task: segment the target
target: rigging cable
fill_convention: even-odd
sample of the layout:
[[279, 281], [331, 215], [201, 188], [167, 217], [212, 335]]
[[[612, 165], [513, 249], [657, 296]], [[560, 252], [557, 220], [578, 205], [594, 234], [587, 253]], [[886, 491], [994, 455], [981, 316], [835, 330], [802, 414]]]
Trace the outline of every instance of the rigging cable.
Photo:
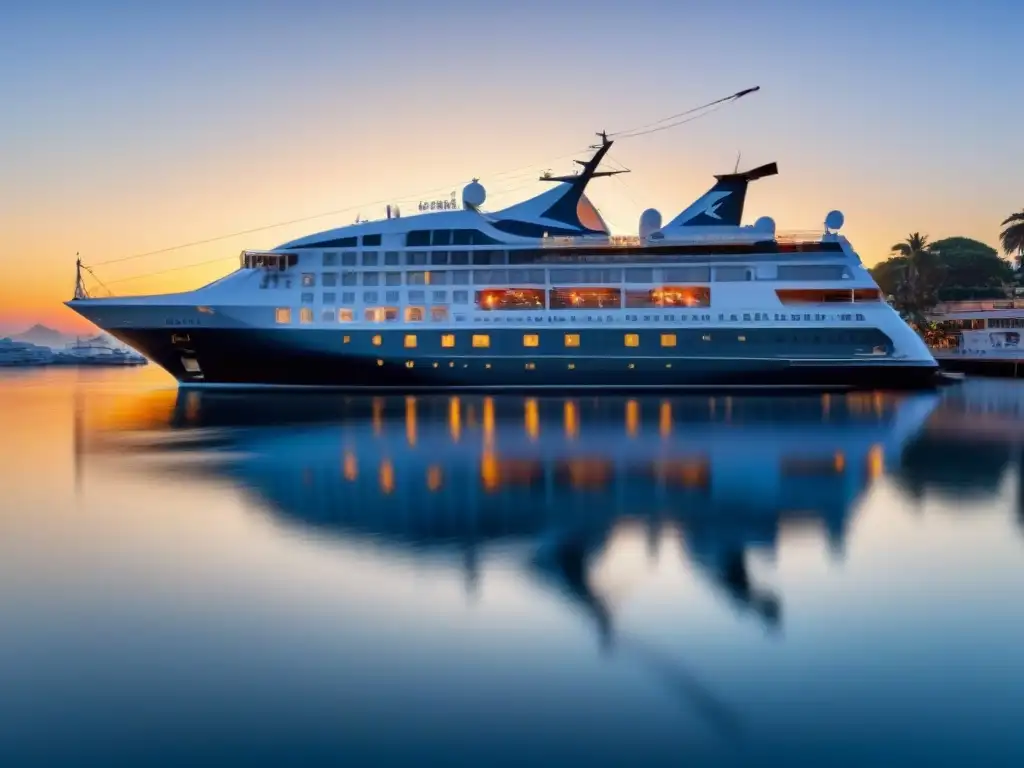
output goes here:
[[[389, 198], [355, 205], [343, 208], [238, 231], [226, 234], [108, 260], [92, 265], [99, 267], [209, 244], [238, 237], [345, 213], [367, 207], [407, 201], [431, 194], [448, 191], [452, 185], [444, 185], [399, 199]], [[621, 140], [645, 135], [676, 127], [708, 115], [724, 106], [760, 89], [756, 86], [638, 127], [607, 134], [611, 137]], [[225, 260], [236, 257], [221, 257], [214, 260], [138, 276], [149, 276]], [[531, 168], [537, 168], [541, 163], [488, 175], [492, 178], [519, 173]], [[561, 159], [579, 154], [579, 150], [547, 160]], [[132, 277], [111, 281], [113, 283], [136, 279]], [[99, 279], [90, 271], [94, 278]]]

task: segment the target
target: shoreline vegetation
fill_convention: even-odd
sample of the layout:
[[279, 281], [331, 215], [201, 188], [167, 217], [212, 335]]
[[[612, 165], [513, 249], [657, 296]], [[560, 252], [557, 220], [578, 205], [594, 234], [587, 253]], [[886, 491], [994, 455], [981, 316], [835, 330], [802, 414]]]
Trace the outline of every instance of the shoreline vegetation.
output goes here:
[[889, 259], [875, 265], [869, 271], [890, 303], [911, 326], [933, 347], [951, 346], [956, 340], [952, 330], [930, 320], [927, 316], [942, 302], [995, 299], [1010, 299], [1024, 294], [1024, 209], [1007, 217], [1001, 224], [1000, 244], [1003, 254], [982, 242], [964, 237], [950, 237], [932, 242], [927, 235], [915, 231], [891, 247]]

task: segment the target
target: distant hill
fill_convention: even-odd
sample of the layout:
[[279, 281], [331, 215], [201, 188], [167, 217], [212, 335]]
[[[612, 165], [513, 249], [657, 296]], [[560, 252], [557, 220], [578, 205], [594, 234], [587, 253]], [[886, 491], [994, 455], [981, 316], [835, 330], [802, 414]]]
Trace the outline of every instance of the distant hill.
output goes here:
[[58, 331], [47, 327], [40, 324], [36, 324], [26, 331], [12, 337], [16, 340], [23, 341], [42, 346], [57, 348], [64, 347], [69, 341], [68, 337]]

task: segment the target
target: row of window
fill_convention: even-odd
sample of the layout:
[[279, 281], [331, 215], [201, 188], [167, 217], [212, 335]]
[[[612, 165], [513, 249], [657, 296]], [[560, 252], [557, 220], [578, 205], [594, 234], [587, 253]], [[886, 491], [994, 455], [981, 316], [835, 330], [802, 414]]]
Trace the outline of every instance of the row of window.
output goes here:
[[[655, 289], [627, 290], [623, 293], [616, 289], [587, 288], [519, 289], [496, 289], [475, 291], [475, 307], [486, 311], [607, 309], [634, 308], [705, 308], [711, 306], [711, 291], [707, 286], [663, 286]], [[777, 291], [781, 303], [787, 305], [877, 302], [882, 300], [878, 289], [856, 289], [851, 291], [789, 290]], [[431, 290], [410, 289], [403, 301], [400, 290], [383, 291], [383, 301], [388, 304], [417, 303], [448, 304], [469, 305], [471, 292], [466, 290]], [[325, 305], [341, 304], [349, 307], [356, 302], [356, 292], [343, 292], [339, 295], [331, 290], [321, 294], [321, 303]], [[377, 304], [381, 300], [379, 291], [364, 291], [361, 296], [363, 304]], [[301, 292], [301, 304], [315, 303], [314, 292]], [[994, 327], [1022, 327], [1009, 323], [1021, 321], [1003, 320], [1007, 325]]]
[[[559, 283], [616, 285], [622, 283], [680, 282], [685, 283], [743, 282], [755, 279], [755, 270], [746, 266], [694, 267], [673, 267], [595, 268], [505, 269], [440, 271], [436, 270], [426, 271], [357, 272], [353, 271], [323, 272], [319, 278], [324, 286], [338, 284], [339, 278], [342, 285], [396, 285], [407, 284], [509, 284], [544, 285], [549, 282]], [[770, 278], [765, 271], [758, 275], [758, 279], [821, 281], [845, 279], [850, 275], [842, 265], [778, 265], [776, 275]], [[303, 286], [315, 286], [317, 274], [308, 272], [302, 274]], [[363, 266], [378, 266], [375, 262]]]
[[[873, 336], [853, 330], [849, 331], [817, 332], [804, 338], [793, 338], [791, 343], [870, 342], [878, 340]], [[747, 342], [747, 334], [725, 331], [702, 333], [701, 342], [709, 342], [725, 338], [742, 343]], [[474, 348], [491, 348], [491, 335], [484, 333], [473, 333], [469, 344]], [[678, 345], [678, 336], [674, 333], [659, 333], [659, 347], [672, 349]], [[565, 333], [562, 340], [564, 348], [572, 349], [581, 347], [581, 333]], [[641, 344], [641, 334], [637, 333], [624, 333], [623, 346], [627, 348], [639, 348]], [[522, 337], [522, 348], [538, 348], [540, 344], [540, 334], [526, 333]], [[451, 349], [456, 348], [456, 335], [452, 333], [439, 335], [440, 348]], [[405, 309], [406, 321], [422, 321], [424, 309], [411, 307]], [[404, 334], [403, 343], [404, 348], [419, 348], [418, 335], [414, 333]], [[278, 309], [278, 323], [290, 323], [290, 309]], [[338, 310], [338, 320], [342, 322], [353, 321], [352, 310]], [[392, 319], [397, 319], [397, 308], [376, 308], [367, 312], [395, 314]], [[371, 337], [372, 346], [383, 346], [383, 335], [376, 334]], [[312, 313], [304, 310], [299, 321], [306, 323], [312, 323]], [[334, 311], [324, 311], [324, 322], [333, 321]], [[778, 343], [787, 343], [784, 330], [779, 337], [772, 340]], [[347, 345], [352, 338], [346, 335], [343, 340]]]
[[[368, 307], [363, 310], [363, 317], [366, 322], [395, 322], [402, 316], [405, 322], [424, 322], [429, 313], [430, 320], [434, 322], [446, 322], [449, 318], [448, 306], [432, 306], [428, 308], [420, 306], [407, 306], [402, 311], [397, 307]], [[355, 310], [348, 308], [335, 309], [326, 307], [321, 310], [321, 322], [339, 322], [343, 323], [354, 322], [356, 315]], [[291, 324], [293, 315], [291, 308], [275, 308], [275, 323], [284, 325]], [[302, 307], [299, 311], [299, 323], [309, 324], [314, 322], [314, 310], [310, 307]]]

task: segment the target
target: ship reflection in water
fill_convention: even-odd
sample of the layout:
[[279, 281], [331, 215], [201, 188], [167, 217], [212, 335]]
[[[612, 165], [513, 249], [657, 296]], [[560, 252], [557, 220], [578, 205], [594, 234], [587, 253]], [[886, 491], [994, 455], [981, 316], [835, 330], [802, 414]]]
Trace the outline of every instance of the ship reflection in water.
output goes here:
[[[33, 741], [15, 756], [126, 758], [133, 764], [197, 764], [212, 754], [228, 763], [373, 765], [743, 765], [784, 760], [799, 765], [1020, 763], [1024, 748], [1015, 720], [1024, 687], [1024, 613], [1012, 610], [1024, 586], [1021, 450], [1024, 439], [1024, 389], [1014, 383], [971, 383], [937, 393], [910, 395], [855, 394], [794, 397], [354, 397], [325, 393], [244, 395], [190, 390], [75, 394], [73, 416], [77, 546], [62, 548], [62, 568], [78, 562], [57, 600], [90, 617], [51, 622], [62, 642], [32, 634], [38, 612], [22, 611], [24, 655], [63, 649], [44, 690], [0, 640], [0, 671], [12, 673], [11, 706], [45, 713], [64, 738]], [[116, 541], [82, 564], [86, 540]], [[116, 488], [131, 488], [131, 498], [118, 503]], [[52, 703], [32, 710], [38, 693]]]
[[[613, 622], [607, 599], [592, 587], [590, 569], [620, 527], [643, 526], [652, 558], [665, 534], [677, 540], [687, 559], [732, 605], [759, 618], [769, 629], [781, 622], [781, 601], [771, 588], [755, 583], [747, 566], [748, 551], [774, 548], [781, 528], [803, 526], [819, 528], [832, 554], [841, 556], [849, 516], [857, 499], [920, 428], [938, 399], [933, 395], [896, 399], [877, 394], [796, 398], [561, 399], [481, 397], [349, 398], [322, 394], [258, 396], [181, 391], [167, 424], [183, 438], [174, 443], [174, 452], [210, 451], [201, 466], [164, 464], [165, 471], [231, 478], [281, 521], [352, 539], [366, 537], [414, 556], [419, 553], [449, 554], [463, 569], [467, 592], [475, 591], [481, 562], [489, 548], [518, 542], [525, 546], [524, 572], [559, 591], [591, 618], [604, 644], [613, 643]], [[166, 441], [159, 435], [150, 443], [130, 441], [130, 450], [169, 451]]]

